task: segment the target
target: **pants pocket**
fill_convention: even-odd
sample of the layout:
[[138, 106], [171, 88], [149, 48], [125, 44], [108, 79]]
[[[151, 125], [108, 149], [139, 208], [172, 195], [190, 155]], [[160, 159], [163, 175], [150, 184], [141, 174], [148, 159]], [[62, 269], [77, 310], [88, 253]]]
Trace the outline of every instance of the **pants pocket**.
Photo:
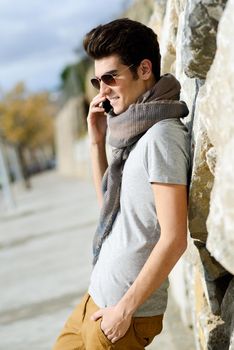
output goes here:
[[97, 333], [101, 343], [103, 344], [105, 350], [106, 349], [113, 349], [113, 345], [111, 341], [108, 339], [104, 333], [101, 328], [101, 323], [102, 319], [101, 318], [96, 321]]
[[135, 317], [133, 321], [133, 326], [136, 338], [136, 339], [139, 343], [141, 346], [145, 347], [151, 343], [156, 335], [160, 334], [162, 330], [163, 324], [163, 315], [157, 315], [159, 316], [147, 317]]

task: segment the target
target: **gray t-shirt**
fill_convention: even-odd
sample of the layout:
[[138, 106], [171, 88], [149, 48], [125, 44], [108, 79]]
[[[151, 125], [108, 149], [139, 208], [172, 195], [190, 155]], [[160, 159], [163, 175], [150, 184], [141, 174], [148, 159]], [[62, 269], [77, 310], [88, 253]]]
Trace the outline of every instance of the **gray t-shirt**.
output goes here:
[[[120, 209], [110, 234], [103, 243], [98, 260], [92, 272], [89, 289], [89, 293], [97, 305], [101, 308], [115, 305], [127, 291], [138, 275], [158, 240], [160, 236], [160, 228], [157, 217], [151, 182], [179, 184], [187, 184], [190, 164], [190, 137], [187, 129], [179, 119], [167, 119], [157, 123], [146, 132], [133, 147], [125, 164], [123, 172], [120, 203]], [[166, 308], [167, 298], [168, 278], [136, 312], [134, 316], [151, 316], [163, 314]]]

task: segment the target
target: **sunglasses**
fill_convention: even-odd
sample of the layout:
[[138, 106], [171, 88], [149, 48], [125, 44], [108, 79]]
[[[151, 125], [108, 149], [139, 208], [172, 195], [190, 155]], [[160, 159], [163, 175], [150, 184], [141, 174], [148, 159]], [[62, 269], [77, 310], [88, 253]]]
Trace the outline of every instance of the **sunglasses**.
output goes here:
[[93, 86], [95, 88], [99, 90], [100, 90], [100, 86], [101, 80], [105, 84], [109, 86], [114, 86], [117, 84], [116, 80], [120, 74], [121, 74], [125, 71], [133, 66], [135, 64], [131, 64], [131, 65], [127, 67], [118, 73], [114, 73], [112, 74], [108, 73], [104, 74], [99, 78], [95, 77], [91, 79], [91, 83]]

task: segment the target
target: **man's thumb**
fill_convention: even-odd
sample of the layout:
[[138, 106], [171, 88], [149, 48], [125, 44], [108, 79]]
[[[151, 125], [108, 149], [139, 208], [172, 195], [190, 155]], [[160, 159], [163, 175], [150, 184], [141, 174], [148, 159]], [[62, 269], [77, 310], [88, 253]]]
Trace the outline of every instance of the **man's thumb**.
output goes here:
[[91, 316], [91, 320], [95, 321], [102, 317], [103, 315], [103, 310], [101, 309], [96, 312]]

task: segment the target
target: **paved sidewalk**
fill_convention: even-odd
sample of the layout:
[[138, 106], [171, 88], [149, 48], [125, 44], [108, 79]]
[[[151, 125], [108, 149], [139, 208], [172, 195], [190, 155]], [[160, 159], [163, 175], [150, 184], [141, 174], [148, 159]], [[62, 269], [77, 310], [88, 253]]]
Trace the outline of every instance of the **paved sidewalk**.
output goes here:
[[[91, 243], [98, 216], [98, 210], [93, 188], [89, 182], [79, 181], [74, 178], [63, 178], [55, 172], [48, 172], [33, 178], [32, 183], [33, 187], [31, 191], [14, 190], [17, 207], [16, 212], [9, 214], [0, 211], [0, 279], [1, 283], [0, 314], [0, 350], [50, 350], [54, 341], [64, 322], [87, 288], [91, 269]], [[194, 350], [192, 332], [182, 325], [176, 305], [170, 297], [169, 307], [165, 318], [165, 328], [161, 335], [146, 349], [153, 350]], [[0, 194], [0, 209], [2, 199]]]

